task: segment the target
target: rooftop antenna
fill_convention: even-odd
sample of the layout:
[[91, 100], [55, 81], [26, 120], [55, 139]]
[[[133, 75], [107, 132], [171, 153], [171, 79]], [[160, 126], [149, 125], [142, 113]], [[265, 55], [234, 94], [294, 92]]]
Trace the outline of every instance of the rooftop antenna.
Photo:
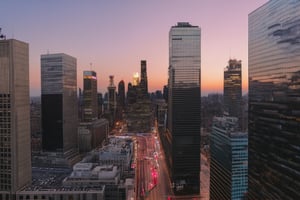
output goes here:
[[90, 69], [92, 72], [92, 63], [90, 63]]
[[6, 35], [2, 34], [1, 32], [2, 28], [0, 28], [0, 40], [6, 40]]

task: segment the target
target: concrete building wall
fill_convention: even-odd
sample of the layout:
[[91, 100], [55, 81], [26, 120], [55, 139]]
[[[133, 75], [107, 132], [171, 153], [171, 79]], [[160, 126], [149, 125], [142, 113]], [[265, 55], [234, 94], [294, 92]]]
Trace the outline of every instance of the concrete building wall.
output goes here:
[[14, 39], [8, 40], [0, 40], [0, 120], [0, 157], [1, 161], [0, 180], [0, 194], [10, 193], [14, 193], [20, 188], [31, 182], [31, 157], [30, 134], [30, 106], [29, 93], [29, 49], [28, 44]]

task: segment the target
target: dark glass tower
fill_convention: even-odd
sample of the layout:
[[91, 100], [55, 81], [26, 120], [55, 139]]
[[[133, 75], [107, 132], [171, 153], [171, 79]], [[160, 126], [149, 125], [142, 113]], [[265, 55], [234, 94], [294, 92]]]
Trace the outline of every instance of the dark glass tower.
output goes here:
[[121, 119], [123, 118], [123, 114], [125, 107], [125, 84], [123, 80], [121, 80], [118, 85], [118, 89], [117, 102], [117, 119]]
[[241, 121], [241, 112], [242, 92], [242, 82], [241, 65], [241, 61], [236, 60], [234, 59], [230, 59], [227, 66], [224, 71], [224, 114], [231, 117], [237, 117], [239, 121], [239, 125]]
[[42, 120], [42, 145], [44, 151], [52, 151], [65, 152], [77, 147], [77, 128], [78, 122], [77, 89], [76, 58], [70, 56], [62, 53], [58, 54], [49, 54], [41, 55], [41, 78], [42, 90], [41, 94]]
[[193, 26], [186, 22], [182, 22], [171, 28], [169, 35], [169, 81], [168, 86], [169, 90], [168, 105], [168, 129], [172, 136], [172, 153], [169, 165], [171, 170], [170, 174], [172, 183], [174, 183], [174, 193], [183, 195], [188, 194], [199, 194], [200, 188], [200, 121], [200, 104], [201, 106], [200, 97], [200, 29], [198, 26]]
[[84, 71], [83, 74], [83, 83], [84, 87], [83, 92], [83, 118], [85, 122], [91, 121], [97, 119], [98, 117], [98, 103], [97, 98], [98, 100], [97, 91], [97, 79], [96, 72], [92, 71]]
[[300, 117], [300, 47], [299, 43], [300, 33], [300, 1], [290, 0], [271, 0], [251, 13], [249, 16], [249, 127], [249, 199], [300, 199]]
[[125, 84], [123, 80], [121, 80], [118, 85], [118, 105], [122, 108], [120, 109], [124, 109], [125, 105]]
[[110, 113], [113, 118], [113, 120], [115, 120], [116, 112], [117, 101], [116, 94], [116, 86], [114, 84], [114, 76], [110, 75], [112, 76], [109, 76], [109, 86], [107, 87], [108, 91], [108, 109]]
[[142, 60], [141, 63], [141, 74], [139, 86], [140, 86], [142, 95], [144, 98], [148, 97], [148, 87], [147, 72], [147, 67], [146, 60]]
[[137, 86], [133, 85], [129, 82], [128, 84], [127, 95], [127, 105], [129, 105], [135, 103], [136, 103], [137, 97]]

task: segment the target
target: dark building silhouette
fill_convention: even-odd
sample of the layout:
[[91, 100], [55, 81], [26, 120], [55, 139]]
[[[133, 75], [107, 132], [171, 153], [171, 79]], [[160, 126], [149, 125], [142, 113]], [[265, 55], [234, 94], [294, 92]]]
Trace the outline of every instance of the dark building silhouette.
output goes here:
[[168, 101], [168, 87], [166, 84], [163, 88], [163, 98], [164, 98], [167, 103]]
[[118, 92], [119, 104], [123, 109], [125, 106], [125, 84], [123, 80], [121, 80], [118, 85]]
[[83, 119], [83, 93], [81, 88], [79, 88], [78, 91], [78, 117], [79, 121], [82, 121]]
[[234, 59], [230, 59], [227, 66], [224, 71], [224, 114], [227, 116], [233, 117], [237, 117], [239, 121], [239, 125], [241, 128], [241, 112], [242, 106], [241, 108], [242, 102], [242, 78], [241, 61], [236, 60]]
[[141, 73], [139, 87], [141, 88], [141, 92], [144, 97], [148, 97], [149, 96], [148, 93], [148, 86], [147, 71], [147, 65], [146, 60], [141, 60]]
[[109, 76], [109, 86], [107, 87], [108, 91], [107, 98], [108, 96], [107, 107], [106, 114], [106, 118], [108, 118], [110, 123], [110, 125], [112, 128], [116, 119], [117, 101], [116, 86], [114, 84], [114, 76], [110, 75], [112, 76]]
[[127, 96], [127, 104], [129, 105], [135, 103], [137, 99], [137, 90], [136, 86], [135, 86], [130, 83], [128, 83]]
[[108, 104], [108, 92], [106, 92], [104, 93], [103, 102], [103, 110], [104, 114], [105, 114], [109, 113]]
[[65, 152], [77, 147], [77, 134], [78, 118], [77, 89], [76, 58], [70, 56], [62, 53], [58, 54], [49, 54], [41, 55], [41, 78], [42, 90], [41, 94], [42, 128], [42, 146], [44, 151], [52, 151]]
[[103, 114], [103, 107], [104, 101], [102, 93], [97, 93], [98, 99], [97, 97], [98, 101], [98, 118], [102, 118], [101, 117]]
[[300, 129], [300, 50], [299, 46], [300, 8], [300, 1], [284, 0], [271, 0], [254, 11], [249, 16], [249, 116], [249, 123], [248, 127], [249, 137], [249, 191], [248, 199], [252, 200], [261, 199], [300, 199]]
[[201, 122], [200, 109], [201, 102], [200, 85], [200, 28], [197, 26], [193, 26], [185, 22], [181, 22], [172, 27], [169, 33], [169, 80], [168, 87], [169, 91], [168, 100], [168, 129], [171, 135], [171, 155], [167, 155], [171, 174], [171, 180], [174, 186], [174, 193], [181, 195], [200, 194], [200, 126]]
[[40, 97], [31, 97], [30, 100], [30, 121], [31, 139], [31, 151], [34, 152], [39, 152], [42, 150], [42, 146], [41, 125], [41, 106]]
[[128, 85], [127, 98], [126, 115], [127, 127], [128, 131], [133, 132], [148, 132], [151, 130], [152, 120], [152, 116], [151, 103], [148, 92], [147, 80], [147, 76], [146, 61], [142, 59], [141, 64], [141, 82], [138, 73], [135, 73], [133, 77], [133, 84], [129, 83]]
[[117, 103], [117, 117], [118, 119], [122, 119], [124, 110], [125, 108], [125, 84], [123, 80], [121, 80], [118, 85]]

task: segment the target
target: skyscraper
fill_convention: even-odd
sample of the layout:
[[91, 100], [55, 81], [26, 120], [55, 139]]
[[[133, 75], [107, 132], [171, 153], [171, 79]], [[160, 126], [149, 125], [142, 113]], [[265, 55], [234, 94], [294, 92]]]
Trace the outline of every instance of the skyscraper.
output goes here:
[[235, 117], [215, 117], [213, 121], [213, 125], [212, 132], [210, 136], [210, 150], [211, 154], [210, 165], [210, 200], [239, 200], [244, 199], [247, 191], [248, 181], [248, 137], [247, 132], [240, 132], [239, 130], [238, 119]]
[[83, 117], [85, 122], [94, 120], [98, 118], [98, 104], [97, 97], [98, 99], [97, 92], [97, 79], [96, 72], [92, 71], [84, 71], [83, 74], [83, 83], [84, 87], [83, 92]]
[[140, 83], [139, 83], [141, 90], [142, 95], [144, 98], [148, 97], [148, 87], [147, 72], [147, 65], [146, 60], [141, 60], [141, 72]]
[[44, 151], [52, 151], [65, 152], [77, 147], [77, 128], [78, 124], [77, 99], [77, 89], [76, 58], [70, 56], [62, 53], [57, 54], [49, 54], [41, 55], [41, 86], [42, 126], [42, 145]]
[[110, 113], [113, 118], [113, 122], [115, 120], [116, 110], [116, 108], [117, 104], [116, 106], [117, 101], [116, 96], [116, 86], [114, 84], [114, 76], [110, 75], [112, 76], [109, 76], [109, 86], [107, 87], [108, 91], [108, 109]]
[[123, 110], [125, 106], [125, 84], [123, 80], [121, 80], [118, 85], [118, 93], [119, 103], [118, 103]]
[[174, 186], [174, 194], [199, 194], [200, 188], [200, 122], [200, 107], [201, 103], [200, 84], [200, 28], [197, 26], [193, 26], [186, 22], [179, 22], [177, 25], [172, 27], [169, 33], [169, 81], [168, 86], [169, 90], [168, 105], [168, 127], [169, 131], [172, 136], [172, 151], [171, 160], [169, 165], [171, 170], [171, 180]]
[[4, 40], [0, 40], [0, 199], [14, 199], [15, 192], [31, 182], [31, 169], [30, 116], [29, 83], [29, 48], [27, 43], [13, 39]]
[[249, 136], [249, 199], [300, 199], [300, 130], [300, 47], [299, 43], [300, 31], [300, 1], [290, 0], [271, 0], [251, 13], [249, 15], [249, 126], [248, 124]]
[[125, 84], [123, 80], [121, 80], [118, 85], [117, 106], [117, 117], [118, 119], [122, 119], [123, 117], [123, 112], [125, 108]]
[[224, 109], [225, 115], [227, 115], [231, 117], [237, 117], [239, 121], [240, 126], [241, 124], [241, 112], [242, 92], [242, 82], [241, 65], [241, 61], [236, 60], [234, 59], [230, 59], [227, 66], [224, 71]]

